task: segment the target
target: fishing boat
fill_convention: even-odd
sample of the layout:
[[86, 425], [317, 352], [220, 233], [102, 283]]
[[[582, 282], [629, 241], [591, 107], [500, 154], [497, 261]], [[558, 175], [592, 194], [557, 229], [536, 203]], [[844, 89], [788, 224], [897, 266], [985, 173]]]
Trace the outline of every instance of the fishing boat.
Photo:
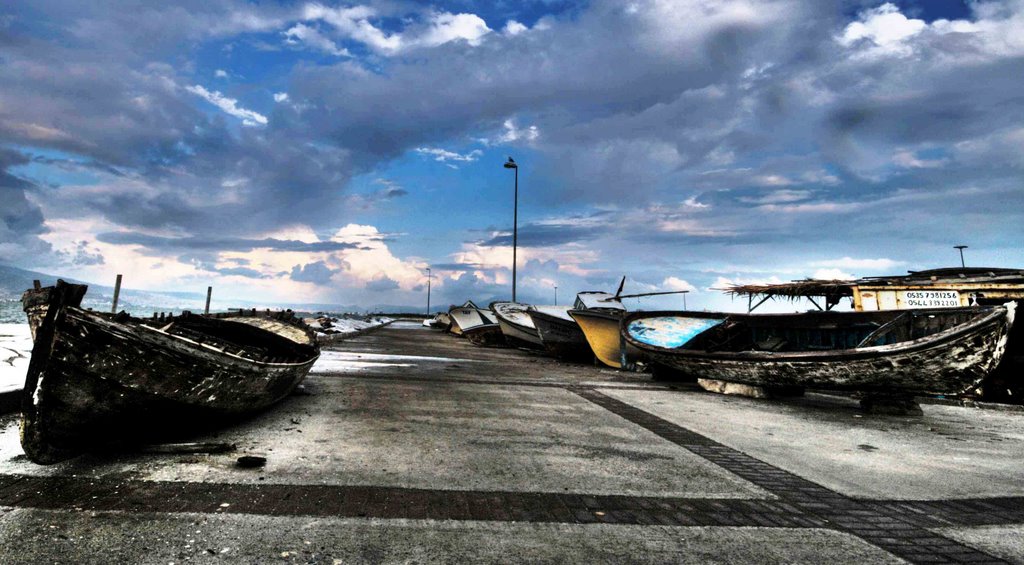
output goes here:
[[482, 345], [490, 345], [495, 339], [493, 334], [500, 334], [500, 328], [496, 320], [490, 312], [474, 307], [458, 307], [449, 311], [452, 324], [452, 333], [465, 337], [475, 344]]
[[665, 291], [623, 295], [625, 277], [623, 277], [614, 295], [604, 292], [580, 292], [573, 307], [568, 313], [577, 323], [596, 359], [607, 366], [614, 368], [628, 367], [639, 358], [639, 350], [620, 340], [619, 323], [627, 311], [621, 299], [641, 297], [680, 294], [684, 294], [689, 291]]
[[494, 302], [489, 305], [495, 315], [506, 340], [512, 344], [525, 346], [531, 348], [542, 348], [543, 345], [538, 332], [528, 312], [529, 305], [512, 302]]
[[622, 368], [624, 364], [624, 357], [628, 359], [636, 358], [639, 353], [634, 347], [621, 343], [619, 328], [620, 322], [627, 312], [623, 311], [589, 309], [574, 309], [567, 312], [577, 323], [596, 359], [605, 365], [614, 368]]
[[735, 314], [692, 312], [639, 312], [626, 315], [621, 322], [621, 338], [648, 358], [694, 377], [757, 386], [791, 386], [876, 392], [961, 394], [974, 388], [998, 364], [1005, 351], [1016, 307], [1014, 303], [999, 306], [859, 312], [812, 312], [797, 314]]
[[537, 331], [544, 348], [551, 355], [561, 358], [579, 358], [591, 356], [590, 348], [579, 326], [568, 313], [570, 306], [532, 306], [527, 311]]
[[451, 320], [448, 312], [440, 312], [431, 319], [425, 321], [425, 325], [435, 329], [448, 330], [451, 324]]
[[457, 336], [461, 336], [463, 332], [463, 328], [459, 323], [454, 313], [457, 311], [466, 311], [463, 315], [464, 322], [470, 320], [465, 316], [468, 316], [468, 311], [478, 309], [473, 300], [467, 300], [462, 306], [453, 306], [449, 309], [448, 313], [449, 322], [448, 331]]
[[300, 383], [320, 355], [315, 333], [289, 315], [264, 317], [244, 312], [207, 316], [188, 314], [139, 320], [123, 312], [115, 315], [95, 312], [79, 307], [88, 287], [58, 281], [56, 286], [27, 291], [22, 301], [36, 334], [22, 399], [22, 446], [29, 459], [40, 464], [55, 463], [95, 448], [112, 444], [136, 442], [188, 423], [213, 421], [258, 411], [283, 399]]
[[488, 310], [480, 309], [475, 309], [483, 323], [463, 328], [463, 336], [473, 344], [484, 347], [502, 347], [506, 345], [505, 339], [500, 326], [494, 313]]

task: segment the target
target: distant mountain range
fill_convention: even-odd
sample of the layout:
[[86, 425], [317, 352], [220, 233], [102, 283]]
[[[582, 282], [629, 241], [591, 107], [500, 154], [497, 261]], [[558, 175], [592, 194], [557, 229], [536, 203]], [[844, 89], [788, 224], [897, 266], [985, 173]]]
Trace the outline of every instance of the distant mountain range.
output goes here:
[[[0, 264], [0, 300], [9, 304], [19, 299], [24, 291], [33, 287], [33, 280], [39, 280], [43, 286], [52, 286], [59, 277], [68, 282], [89, 285], [89, 291], [84, 302], [85, 306], [97, 309], [109, 309], [112, 302], [113, 286], [95, 284], [60, 275], [52, 275]], [[119, 300], [119, 307], [135, 315], [148, 315], [155, 311], [179, 311], [185, 309], [200, 311], [205, 305], [205, 294], [194, 292], [148, 291], [122, 288]], [[234, 300], [229, 307], [264, 308], [280, 309], [290, 308], [299, 312], [309, 312], [360, 313], [364, 312], [399, 313], [423, 312], [424, 306], [382, 304], [364, 305], [348, 305], [324, 303], [287, 303]], [[214, 305], [219, 303], [215, 288]], [[443, 306], [438, 304], [435, 311]]]

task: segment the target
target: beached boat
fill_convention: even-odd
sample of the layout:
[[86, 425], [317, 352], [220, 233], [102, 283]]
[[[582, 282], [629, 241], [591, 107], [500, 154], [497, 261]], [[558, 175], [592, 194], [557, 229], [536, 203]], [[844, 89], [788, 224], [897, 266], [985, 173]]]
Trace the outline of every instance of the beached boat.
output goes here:
[[570, 315], [570, 311], [590, 310], [623, 314], [625, 309], [617, 297], [609, 293], [596, 291], [586, 291], [578, 293], [573, 307], [553, 306], [541, 306], [531, 307], [529, 312], [545, 349], [555, 357], [576, 359], [591, 358], [595, 355], [585, 334], [576, 320]]
[[912, 393], [962, 393], [975, 387], [1001, 361], [1015, 314], [1015, 303], [1002, 306], [865, 312], [813, 312], [798, 314], [736, 314], [693, 312], [640, 312], [627, 315], [620, 324], [622, 339], [650, 359], [695, 377], [756, 386], [793, 386], [862, 391]]
[[[448, 313], [449, 322], [448, 331], [457, 336], [461, 336], [464, 328], [459, 324], [454, 312], [459, 311], [466, 311], [477, 310], [477, 307], [472, 300], [467, 300], [462, 306], [453, 306], [449, 309]], [[463, 321], [469, 321], [468, 314], [463, 313]], [[474, 315], [473, 320], [475, 321], [476, 317]]]
[[436, 315], [433, 322], [432, 326], [437, 329], [441, 329], [446, 331], [450, 328], [451, 322], [450, 315], [446, 312], [441, 312]]
[[495, 333], [500, 334], [500, 328], [497, 322], [492, 316], [490, 312], [473, 307], [452, 308], [449, 312], [452, 323], [452, 333], [465, 337], [475, 344], [482, 345], [493, 345]]
[[580, 358], [592, 356], [589, 345], [578, 324], [568, 314], [569, 306], [536, 306], [528, 308], [528, 313], [537, 331], [545, 350], [551, 355], [561, 358]]
[[509, 344], [521, 345], [533, 348], [540, 348], [544, 346], [528, 312], [529, 305], [512, 302], [494, 302], [490, 306], [496, 317], [502, 332]]
[[587, 309], [583, 310], [574, 309], [567, 312], [578, 323], [595, 357], [602, 363], [613, 368], [623, 368], [624, 359], [635, 359], [639, 353], [635, 348], [621, 341], [619, 327], [620, 323], [626, 311]]
[[44, 464], [54, 463], [107, 444], [136, 442], [195, 423], [219, 420], [261, 410], [286, 397], [304, 378], [320, 354], [315, 333], [288, 315], [263, 317], [243, 312], [215, 316], [183, 315], [144, 319], [95, 312], [79, 308], [87, 287], [58, 281], [57, 286], [28, 291], [22, 301], [37, 332], [26, 379], [22, 404], [22, 447], [31, 461]]
[[475, 309], [483, 322], [463, 329], [463, 336], [473, 344], [485, 347], [502, 347], [507, 345], [499, 324], [493, 312], [482, 309]]

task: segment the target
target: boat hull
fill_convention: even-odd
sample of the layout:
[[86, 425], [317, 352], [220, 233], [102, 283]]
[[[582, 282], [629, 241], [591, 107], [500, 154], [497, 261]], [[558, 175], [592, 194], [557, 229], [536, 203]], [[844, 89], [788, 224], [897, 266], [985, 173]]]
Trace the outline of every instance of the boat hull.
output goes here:
[[537, 311], [530, 311], [530, 315], [534, 323], [543, 346], [547, 352], [556, 357], [577, 359], [593, 357], [592, 351], [578, 323]]
[[507, 302], [493, 302], [490, 307], [496, 318], [506, 339], [510, 345], [519, 345], [537, 349], [544, 348], [536, 328], [532, 326], [532, 321], [527, 313], [527, 305]]
[[518, 345], [525, 345], [532, 348], [544, 348], [541, 340], [535, 328], [529, 328], [509, 321], [504, 319], [499, 316], [498, 321], [502, 332], [504, 336], [510, 343]]
[[[106, 445], [138, 441], [168, 433], [187, 425], [259, 411], [284, 398], [302, 381], [319, 356], [315, 346], [308, 349], [312, 352], [303, 362], [259, 362], [170, 335], [155, 327], [119, 323], [117, 317], [106, 316], [73, 307], [52, 303], [38, 329], [22, 399], [22, 446], [30, 460], [43, 464], [54, 463]], [[250, 332], [270, 333], [254, 328]]]
[[[623, 339], [650, 359], [694, 377], [758, 386], [793, 386], [840, 390], [910, 394], [919, 393], [959, 394], [973, 389], [997, 366], [1003, 355], [1014, 316], [1013, 308], [998, 307], [968, 323], [963, 323], [928, 336], [882, 345], [825, 351], [711, 351], [656, 347], [638, 340], [629, 328], [637, 318], [657, 316], [661, 313], [641, 313], [629, 315], [621, 324]], [[841, 315], [853, 315], [861, 313], [851, 312]]]
[[[622, 368], [624, 350], [619, 331], [619, 325], [624, 313], [601, 312], [587, 310], [570, 310], [570, 314], [577, 322], [593, 354], [601, 363], [614, 368]], [[625, 358], [634, 359], [638, 357], [640, 352], [633, 346], [625, 343]]]
[[463, 336], [471, 343], [478, 346], [487, 347], [502, 347], [506, 345], [503, 333], [498, 323], [488, 323], [479, 325], [464, 331]]

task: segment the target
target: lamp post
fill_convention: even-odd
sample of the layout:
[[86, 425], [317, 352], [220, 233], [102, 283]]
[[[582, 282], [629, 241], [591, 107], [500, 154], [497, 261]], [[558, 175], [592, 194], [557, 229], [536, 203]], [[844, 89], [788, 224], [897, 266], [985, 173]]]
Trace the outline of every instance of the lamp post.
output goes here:
[[512, 277], [512, 302], [516, 302], [516, 279], [517, 257], [517, 214], [518, 192], [518, 166], [510, 155], [503, 168], [514, 169], [514, 218], [513, 241], [513, 254]]
[[431, 281], [431, 269], [427, 267], [428, 282], [427, 305], [426, 313], [429, 317], [430, 311], [430, 303]]
[[556, 283], [554, 286], [554, 303], [556, 306], [558, 305], [557, 294], [558, 285]]
[[968, 248], [968, 246], [966, 245], [957, 245], [953, 247], [958, 250], [959, 250], [960, 253], [961, 263], [962, 268], [965, 268], [965, 266], [963, 254], [963, 249]]

